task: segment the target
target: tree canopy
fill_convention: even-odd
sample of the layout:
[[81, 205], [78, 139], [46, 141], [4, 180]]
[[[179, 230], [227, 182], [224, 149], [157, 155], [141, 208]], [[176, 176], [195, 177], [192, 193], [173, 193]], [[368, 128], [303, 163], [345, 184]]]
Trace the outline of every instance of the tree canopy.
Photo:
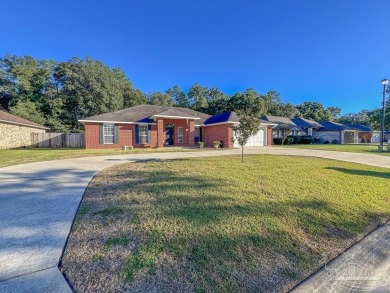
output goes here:
[[[7, 110], [14, 114], [49, 127], [53, 131], [64, 131], [78, 132], [83, 131], [83, 126], [77, 121], [86, 117], [147, 103], [155, 105], [185, 107], [213, 115], [229, 111], [235, 111], [239, 113], [259, 113], [290, 118], [301, 117], [317, 121], [326, 120], [332, 120], [344, 123], [356, 123], [372, 126], [379, 129], [381, 118], [381, 107], [371, 111], [365, 110], [358, 113], [351, 113], [340, 116], [342, 110], [337, 107], [326, 107], [318, 102], [304, 102], [298, 105], [283, 102], [278, 92], [272, 89], [264, 94], [248, 89], [241, 93], [228, 95], [217, 88], [211, 88], [195, 83], [185, 92], [177, 85], [162, 92], [157, 91], [146, 94], [140, 90], [133, 87], [132, 83], [120, 68], [111, 68], [99, 61], [88, 57], [83, 59], [73, 58], [67, 61], [59, 62], [52, 60], [38, 59], [28, 56], [7, 55], [0, 59], [0, 108]], [[386, 115], [386, 128], [390, 129], [390, 115]], [[386, 110], [390, 114], [390, 101], [387, 99]]]

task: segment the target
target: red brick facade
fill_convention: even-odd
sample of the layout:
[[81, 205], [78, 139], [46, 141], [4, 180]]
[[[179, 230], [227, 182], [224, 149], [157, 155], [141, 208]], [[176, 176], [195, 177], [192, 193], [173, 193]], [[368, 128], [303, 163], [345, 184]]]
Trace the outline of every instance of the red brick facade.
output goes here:
[[273, 127], [269, 126], [267, 128], [267, 146], [272, 146], [273, 142], [272, 128]]
[[231, 124], [226, 123], [224, 124], [215, 125], [211, 126], [203, 127], [202, 132], [203, 130], [203, 135], [202, 139], [205, 144], [205, 146], [209, 147], [213, 147], [213, 142], [216, 141], [222, 141], [225, 148], [233, 148], [234, 141], [233, 140], [233, 129]]
[[[151, 139], [149, 144], [136, 144], [136, 124], [117, 124], [118, 130], [118, 144], [100, 144], [100, 123], [85, 123], [85, 131], [86, 149], [117, 149], [123, 146], [132, 146], [138, 148], [148, 147], [153, 148], [161, 148], [165, 146], [165, 130], [167, 125], [173, 125], [173, 146], [187, 146], [191, 147], [195, 146], [194, 138], [195, 122], [194, 120], [179, 119], [168, 119], [158, 118], [155, 124], [151, 125]], [[202, 127], [202, 140], [206, 147], [213, 147], [213, 142], [217, 140], [222, 141], [225, 148], [233, 148], [234, 144], [234, 141], [232, 124], [224, 123], [224, 124]], [[267, 127], [267, 144], [268, 146], [272, 145], [272, 127]], [[182, 126], [183, 132], [183, 139], [182, 143], [178, 143], [178, 128]]]
[[[194, 128], [195, 130], [194, 120], [178, 119], [166, 119], [158, 118], [155, 125], [151, 125], [150, 143], [146, 144], [136, 144], [136, 124], [116, 124], [118, 128], [118, 144], [100, 144], [100, 123], [85, 123], [85, 143], [87, 149], [117, 149], [123, 146], [132, 146], [138, 148], [148, 147], [153, 148], [160, 148], [165, 146], [165, 127], [168, 125], [173, 125], [173, 146], [195, 146], [194, 139]], [[178, 142], [178, 127], [182, 127], [183, 133], [182, 131], [183, 136], [182, 143]]]

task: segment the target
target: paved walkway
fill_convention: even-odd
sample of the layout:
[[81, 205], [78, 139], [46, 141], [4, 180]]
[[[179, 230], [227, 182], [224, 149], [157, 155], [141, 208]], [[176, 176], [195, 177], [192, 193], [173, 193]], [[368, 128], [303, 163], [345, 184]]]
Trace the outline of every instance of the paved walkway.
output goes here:
[[[240, 149], [230, 150], [202, 151], [108, 156], [58, 160], [26, 164], [0, 168], [0, 292], [72, 292], [57, 268], [74, 217], [83, 194], [89, 182], [96, 173], [105, 168], [118, 164], [148, 159], [172, 159], [240, 154]], [[382, 167], [390, 168], [390, 157], [376, 155], [314, 150], [260, 147], [260, 148], [246, 148], [246, 154], [273, 154], [302, 156], [321, 157]], [[390, 280], [390, 258], [387, 251], [381, 251], [383, 266], [387, 268], [387, 276]], [[384, 237], [389, 237], [390, 226], [386, 225], [385, 230]], [[298, 292], [310, 292], [303, 289], [297, 288]]]

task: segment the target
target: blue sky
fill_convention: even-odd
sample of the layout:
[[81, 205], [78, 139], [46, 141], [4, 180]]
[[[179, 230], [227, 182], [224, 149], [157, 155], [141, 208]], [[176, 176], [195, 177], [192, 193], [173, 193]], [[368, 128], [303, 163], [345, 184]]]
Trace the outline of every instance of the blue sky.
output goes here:
[[284, 102], [298, 104], [304, 101], [320, 101], [326, 106], [340, 106], [344, 113], [379, 107], [381, 102], [381, 79], [390, 77], [390, 0], [340, 0], [318, 1], [309, 0], [251, 1], [205, 0], [189, 1], [182, 0], [94, 1], [60, 1], [38, 0], [30, 1], [2, 0], [0, 56], [7, 54], [23, 55], [60, 60], [68, 60], [73, 56], [84, 57], [89, 56], [102, 61], [110, 67], [121, 67], [135, 86], [145, 92], [166, 90], [176, 84], [186, 91], [196, 82], [209, 87], [217, 87], [229, 94], [251, 87], [263, 93], [272, 89], [279, 91]]

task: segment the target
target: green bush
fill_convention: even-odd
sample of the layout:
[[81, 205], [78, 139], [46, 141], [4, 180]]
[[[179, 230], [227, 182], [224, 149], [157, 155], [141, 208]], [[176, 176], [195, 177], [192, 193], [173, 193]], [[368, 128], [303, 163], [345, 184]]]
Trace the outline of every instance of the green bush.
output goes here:
[[305, 136], [301, 136], [301, 138], [300, 143], [303, 144], [311, 144], [313, 141], [313, 137], [309, 135], [303, 135]]
[[288, 137], [287, 135], [287, 140], [288, 138], [290, 142], [292, 139], [292, 143], [289, 144], [299, 144], [301, 140], [301, 138], [302, 137], [298, 136], [289, 135]]
[[276, 145], [281, 145], [282, 143], [282, 138], [273, 138], [273, 143]]
[[292, 136], [287, 136], [285, 140], [284, 141], [284, 145], [289, 145], [294, 144], [294, 137]]

